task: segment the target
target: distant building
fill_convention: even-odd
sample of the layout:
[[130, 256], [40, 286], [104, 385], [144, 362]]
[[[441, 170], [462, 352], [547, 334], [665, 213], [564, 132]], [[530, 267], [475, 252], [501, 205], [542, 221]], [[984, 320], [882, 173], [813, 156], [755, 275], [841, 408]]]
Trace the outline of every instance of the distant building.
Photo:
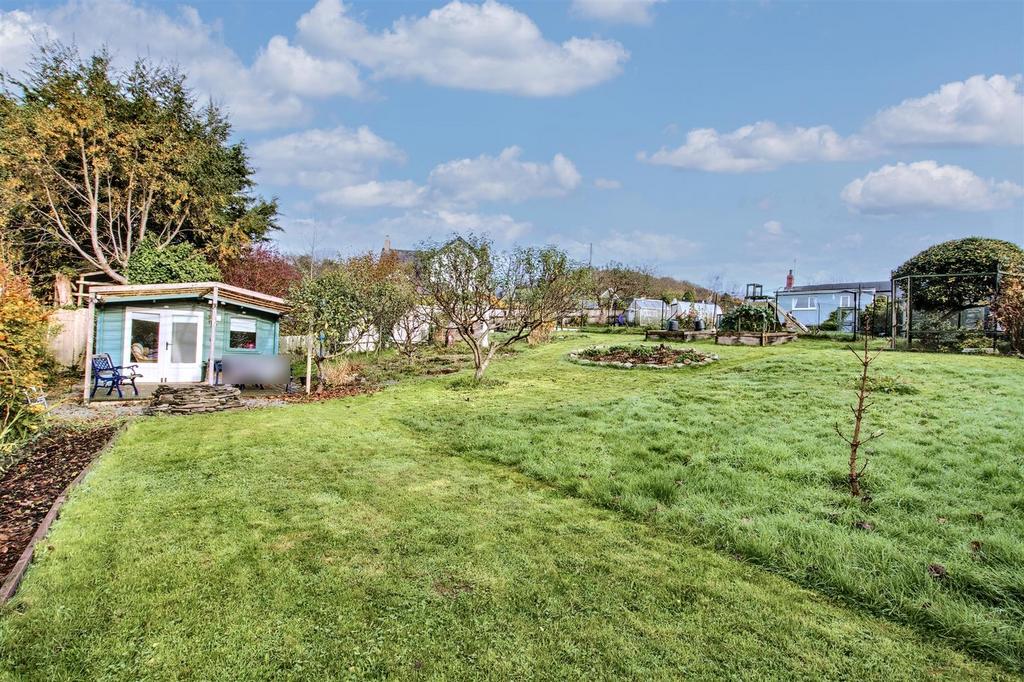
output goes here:
[[829, 283], [796, 286], [792, 271], [787, 276], [787, 286], [776, 291], [779, 307], [788, 312], [805, 326], [818, 326], [829, 318], [835, 310], [842, 310], [839, 330], [852, 331], [854, 323], [854, 310], [863, 310], [880, 295], [891, 299], [891, 281], [872, 281]]

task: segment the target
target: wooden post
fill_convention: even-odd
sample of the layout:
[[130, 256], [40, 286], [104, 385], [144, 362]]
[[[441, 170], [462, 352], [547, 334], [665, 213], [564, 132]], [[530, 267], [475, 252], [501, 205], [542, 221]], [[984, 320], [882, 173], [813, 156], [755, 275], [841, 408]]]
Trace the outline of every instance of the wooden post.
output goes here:
[[895, 350], [896, 346], [897, 318], [896, 307], [896, 291], [895, 280], [892, 276], [892, 272], [891, 271], [890, 284], [890, 298], [889, 302], [890, 308], [890, 348]]
[[95, 315], [95, 296], [90, 294], [88, 305], [88, 323], [84, 356], [85, 368], [85, 374], [83, 390], [83, 404], [87, 405], [90, 401], [90, 389], [92, 381], [92, 359], [94, 339]]
[[219, 300], [219, 289], [214, 285], [211, 309], [210, 333], [209, 346], [209, 353], [207, 369], [207, 383], [214, 386], [216, 378], [214, 353], [215, 355]]
[[912, 311], [913, 307], [912, 294], [912, 279], [913, 275], [908, 275], [907, 280], [907, 313], [905, 322], [907, 329], [907, 349], [909, 350], [912, 345]]
[[313, 336], [311, 331], [307, 337], [306, 375], [305, 378], [305, 391], [307, 395], [311, 393], [311, 381], [312, 363], [313, 341]]

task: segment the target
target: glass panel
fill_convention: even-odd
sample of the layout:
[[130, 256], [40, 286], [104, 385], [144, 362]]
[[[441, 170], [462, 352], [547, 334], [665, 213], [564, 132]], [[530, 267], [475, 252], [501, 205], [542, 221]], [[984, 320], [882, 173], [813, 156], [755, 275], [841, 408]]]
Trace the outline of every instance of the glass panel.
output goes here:
[[153, 363], [157, 362], [159, 342], [159, 315], [147, 315], [143, 316], [136, 314], [131, 319], [130, 353], [131, 359], [131, 364], [142, 363]]
[[179, 321], [175, 320], [172, 324], [171, 363], [195, 363], [197, 356], [198, 323], [194, 321]]
[[256, 321], [252, 319], [231, 318], [229, 329], [229, 349], [235, 349], [254, 350], [256, 347]]

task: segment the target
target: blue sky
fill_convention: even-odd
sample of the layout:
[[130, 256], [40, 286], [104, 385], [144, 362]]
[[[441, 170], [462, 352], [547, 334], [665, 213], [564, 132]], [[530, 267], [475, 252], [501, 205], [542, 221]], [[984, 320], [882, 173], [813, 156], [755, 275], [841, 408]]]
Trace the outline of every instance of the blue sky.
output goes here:
[[799, 282], [883, 278], [904, 259], [936, 241], [975, 234], [1024, 241], [1024, 3], [657, 2], [597, 0], [522, 3], [196, 2], [185, 4], [104, 0], [54, 3], [0, 2], [0, 68], [18, 70], [39, 39], [75, 40], [85, 51], [107, 42], [123, 62], [140, 53], [182, 65], [197, 92], [223, 102], [252, 152], [262, 193], [280, 197], [285, 230], [277, 239], [284, 250], [346, 255], [379, 247], [387, 234], [398, 248], [465, 230], [490, 233], [499, 243], [557, 243], [578, 257], [641, 263], [665, 274], [738, 286], [750, 280], [777, 287], [792, 266]]

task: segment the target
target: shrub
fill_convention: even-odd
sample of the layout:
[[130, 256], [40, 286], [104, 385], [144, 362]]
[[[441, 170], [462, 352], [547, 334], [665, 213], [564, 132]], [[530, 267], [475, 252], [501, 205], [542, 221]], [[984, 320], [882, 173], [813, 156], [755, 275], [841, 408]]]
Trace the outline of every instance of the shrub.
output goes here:
[[765, 307], [744, 304], [734, 308], [723, 315], [719, 324], [719, 328], [724, 331], [773, 331], [776, 325], [774, 318]]
[[[953, 312], [974, 306], [989, 299], [995, 292], [995, 273], [997, 269], [1016, 272], [1024, 270], [1024, 250], [1012, 242], [987, 238], [971, 237], [941, 243], [926, 249], [904, 263], [892, 274], [896, 279], [913, 275], [911, 293], [914, 310]], [[948, 273], [993, 273], [972, 276], [968, 274], [953, 277], [924, 275], [944, 275]]]
[[162, 246], [155, 240], [147, 237], [134, 251], [125, 269], [125, 276], [130, 284], [146, 284], [215, 281], [222, 277], [218, 268], [208, 262], [191, 244], [183, 243]]
[[37, 406], [27, 404], [28, 392], [43, 387], [46, 377], [46, 369], [49, 359], [46, 343], [50, 313], [34, 298], [28, 281], [14, 273], [8, 264], [0, 259], [0, 453], [12, 450], [15, 445], [37, 430], [43, 411]]
[[361, 368], [360, 364], [344, 358], [335, 358], [326, 362], [322, 363], [319, 369], [319, 374], [321, 385], [330, 388], [335, 388], [348, 385], [355, 383], [359, 375]]
[[888, 334], [890, 322], [889, 313], [889, 302], [887, 297], [883, 295], [877, 295], [864, 309], [860, 314], [860, 329], [872, 336], [883, 336]]
[[992, 308], [992, 312], [996, 320], [1006, 333], [1012, 351], [1018, 353], [1024, 353], [1024, 277], [1008, 277], [1003, 283], [998, 297]]

